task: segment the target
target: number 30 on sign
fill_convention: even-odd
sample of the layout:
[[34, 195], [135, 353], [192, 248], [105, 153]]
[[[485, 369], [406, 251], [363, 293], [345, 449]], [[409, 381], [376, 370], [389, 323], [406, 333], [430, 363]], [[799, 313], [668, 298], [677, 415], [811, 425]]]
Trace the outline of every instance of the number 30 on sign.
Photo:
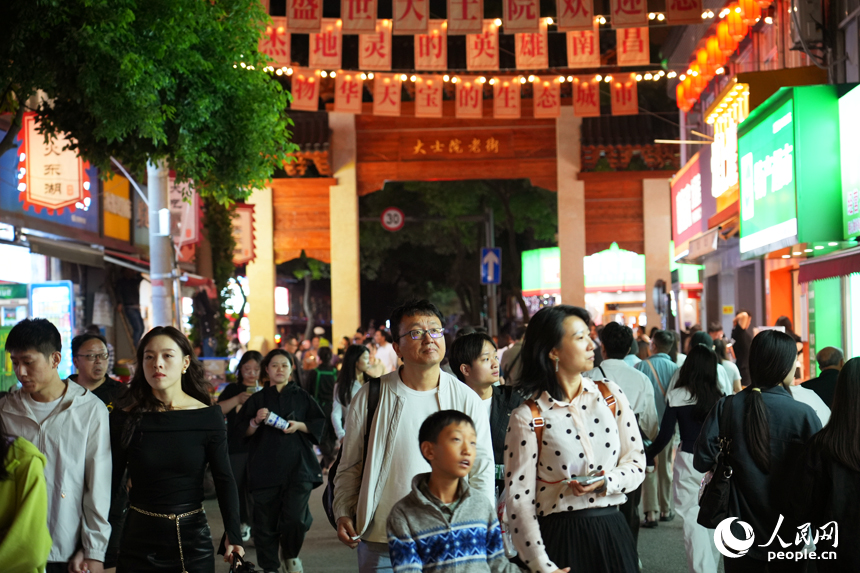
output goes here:
[[381, 215], [381, 223], [384, 229], [388, 231], [395, 232], [403, 228], [405, 220], [405, 217], [403, 211], [395, 207], [389, 207], [384, 210]]

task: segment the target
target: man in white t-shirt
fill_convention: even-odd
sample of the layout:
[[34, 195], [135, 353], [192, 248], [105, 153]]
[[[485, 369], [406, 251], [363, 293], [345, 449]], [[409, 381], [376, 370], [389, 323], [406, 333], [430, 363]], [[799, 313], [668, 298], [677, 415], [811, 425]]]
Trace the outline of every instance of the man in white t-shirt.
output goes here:
[[823, 428], [829, 422], [831, 415], [831, 410], [826, 404], [818, 395], [817, 393], [801, 385], [801, 380], [795, 379], [789, 389], [792, 396], [796, 401], [806, 404], [813, 408], [820, 420]]
[[378, 346], [376, 356], [380, 360], [384, 367], [384, 374], [392, 372], [397, 369], [397, 363], [398, 356], [392, 343], [393, 339], [390, 333], [382, 329], [378, 329], [374, 335], [374, 339]]
[[[4, 350], [10, 353], [14, 371], [22, 388], [0, 399], [0, 416], [9, 435], [23, 437], [35, 445], [47, 459], [45, 470], [48, 499], [47, 523], [53, 542], [46, 569], [46, 573], [64, 573], [69, 570], [87, 570], [91, 573], [101, 573], [111, 531], [108, 519], [111, 500], [111, 475], [112, 467], [107, 407], [96, 395], [79, 385], [59, 378], [58, 369], [61, 360], [62, 340], [58, 329], [49, 320], [36, 318], [19, 322], [8, 334]], [[83, 560], [70, 565], [80, 543], [83, 551]]]
[[[474, 420], [477, 437], [477, 456], [468, 477], [469, 484], [476, 495], [483, 494], [494, 503], [494, 468], [488, 417], [482, 400], [468, 387], [439, 367], [445, 353], [445, 344], [442, 314], [431, 302], [424, 300], [405, 304], [394, 310], [391, 322], [397, 341], [393, 346], [403, 363], [401, 368], [382, 377], [379, 389], [379, 401], [372, 419], [367, 419], [369, 384], [365, 384], [350, 403], [340, 465], [336, 475], [333, 507], [340, 541], [352, 548], [358, 547], [358, 568], [361, 573], [392, 572], [388, 549], [386, 524], [391, 508], [411, 491], [412, 477], [430, 470], [418, 447], [418, 431], [426, 417], [439, 410], [454, 409], [465, 413]], [[367, 424], [371, 423], [366, 456], [363, 450]]]

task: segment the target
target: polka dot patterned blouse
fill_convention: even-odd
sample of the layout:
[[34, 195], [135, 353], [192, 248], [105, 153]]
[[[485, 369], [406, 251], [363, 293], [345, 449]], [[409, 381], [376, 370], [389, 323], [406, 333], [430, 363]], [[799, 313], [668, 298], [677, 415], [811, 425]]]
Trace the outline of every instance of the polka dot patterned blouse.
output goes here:
[[[537, 517], [560, 512], [621, 505], [626, 501], [625, 492], [634, 490], [643, 482], [646, 462], [643, 446], [634, 413], [621, 389], [613, 382], [606, 382], [616, 400], [615, 418], [594, 382], [583, 376], [581, 392], [571, 403], [554, 400], [546, 391], [536, 400], [545, 421], [539, 461], [536, 437], [529, 408], [524, 403], [511, 414], [505, 448], [505, 472], [507, 484], [507, 512], [514, 543], [523, 561], [533, 571], [552, 572], [559, 568], [549, 560], [544, 548]], [[563, 480], [601, 470], [605, 471], [607, 487], [605, 493], [594, 492], [577, 497]]]

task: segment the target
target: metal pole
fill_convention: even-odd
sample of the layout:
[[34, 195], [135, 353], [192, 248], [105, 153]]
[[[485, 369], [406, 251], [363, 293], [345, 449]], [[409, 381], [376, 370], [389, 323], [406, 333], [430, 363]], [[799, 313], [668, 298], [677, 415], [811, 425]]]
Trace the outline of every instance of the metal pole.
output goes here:
[[150, 264], [150, 276], [152, 287], [153, 326], [175, 326], [174, 301], [174, 249], [171, 237], [168, 185], [168, 169], [165, 159], [155, 164], [151, 162], [147, 164], [149, 211]]
[[[494, 337], [498, 335], [497, 301], [496, 297], [497, 293], [495, 284], [487, 285], [488, 293], [488, 315], [489, 325], [488, 332], [490, 336]], [[494, 225], [494, 215], [491, 208], [487, 208], [485, 225], [486, 233], [486, 243], [489, 248], [495, 248]], [[498, 266], [501, 274], [501, 260]]]

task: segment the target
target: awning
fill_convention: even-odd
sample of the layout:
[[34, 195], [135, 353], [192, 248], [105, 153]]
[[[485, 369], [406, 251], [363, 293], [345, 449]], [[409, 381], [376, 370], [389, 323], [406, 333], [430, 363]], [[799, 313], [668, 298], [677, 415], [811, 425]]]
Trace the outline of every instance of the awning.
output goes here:
[[87, 245], [56, 239], [50, 239], [37, 236], [27, 233], [26, 238], [30, 248], [31, 252], [53, 257], [69, 262], [100, 268], [104, 268], [104, 255], [102, 250]]
[[681, 260], [695, 264], [701, 264], [702, 257], [718, 250], [720, 234], [720, 228], [718, 227], [708, 231], [700, 236], [689, 241], [689, 253]]
[[104, 261], [119, 266], [131, 269], [142, 274], [148, 274], [150, 271], [149, 262], [122, 252], [105, 249]]
[[860, 273], [860, 246], [852, 249], [815, 259], [811, 259], [800, 263], [798, 282], [805, 283], [813, 281], [846, 276], [853, 273]]

